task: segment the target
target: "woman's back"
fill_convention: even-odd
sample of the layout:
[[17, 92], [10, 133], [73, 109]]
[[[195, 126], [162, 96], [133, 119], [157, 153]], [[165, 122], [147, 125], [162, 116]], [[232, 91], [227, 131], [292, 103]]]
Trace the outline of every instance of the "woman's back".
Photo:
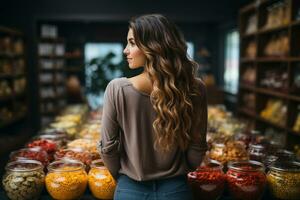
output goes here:
[[[119, 154], [120, 158], [120, 168], [113, 173], [119, 173], [124, 174], [136, 180], [151, 180], [161, 178], [167, 178], [185, 174], [191, 167], [195, 167], [189, 160], [197, 161], [201, 159], [203, 155], [189, 155], [188, 152], [184, 152], [177, 148], [170, 151], [162, 153], [154, 149], [154, 142], [155, 138], [152, 125], [155, 118], [155, 112], [151, 103], [150, 95], [138, 89], [143, 88], [148, 88], [143, 86], [141, 81], [124, 78], [120, 78], [111, 81], [106, 90], [106, 105], [112, 105], [104, 107], [103, 116], [102, 129], [101, 133], [103, 142], [110, 144], [107, 148], [110, 150], [107, 155], [103, 153], [103, 157]], [[202, 119], [195, 119], [193, 129], [200, 136], [201, 134], [198, 125]], [[206, 141], [199, 141], [194, 148], [206, 148]], [[108, 138], [104, 136], [112, 133], [112, 131], [117, 131], [119, 135], [119, 139], [115, 137]], [[194, 100], [196, 105], [203, 105], [203, 98], [200, 96]], [[203, 85], [199, 83], [199, 89], [201, 94], [205, 95], [205, 89]], [[113, 162], [108, 165], [113, 165], [117, 166], [119, 164]], [[111, 124], [115, 124], [117, 127], [111, 127]], [[198, 112], [206, 112], [200, 110]], [[206, 130], [205, 126], [202, 130]], [[204, 106], [197, 106], [200, 108]]]

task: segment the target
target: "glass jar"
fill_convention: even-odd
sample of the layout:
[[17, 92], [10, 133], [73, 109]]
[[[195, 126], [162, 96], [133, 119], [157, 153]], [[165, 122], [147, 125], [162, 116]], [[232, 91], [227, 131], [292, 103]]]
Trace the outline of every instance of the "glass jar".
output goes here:
[[278, 160], [278, 157], [274, 155], [270, 155], [266, 156], [263, 163], [264, 163], [266, 170], [266, 172], [268, 172], [270, 168], [271, 165]]
[[212, 143], [212, 147], [209, 153], [209, 155], [210, 159], [219, 161], [220, 163], [225, 164], [227, 161], [225, 154], [226, 152], [226, 148], [225, 144], [221, 143]]
[[226, 174], [229, 191], [232, 197], [236, 199], [251, 200], [257, 200], [261, 198], [265, 189], [266, 181], [266, 177], [264, 171], [264, 167], [262, 163], [255, 161], [235, 161], [237, 162], [232, 162], [228, 164], [228, 170]]
[[113, 199], [114, 193], [116, 186], [116, 182], [108, 170], [104, 165], [101, 159], [99, 159], [92, 162], [90, 171], [89, 172], [88, 177], [89, 187], [94, 197], [98, 198], [99, 199]]
[[228, 141], [225, 143], [214, 143], [212, 144], [212, 148], [209, 154], [210, 158], [214, 160], [216, 160], [220, 162], [224, 165], [226, 165], [228, 161], [248, 160], [248, 153], [244, 144], [240, 142], [234, 141]]
[[188, 181], [190, 185], [193, 192], [194, 198], [195, 199], [212, 200], [220, 198], [223, 192], [225, 184], [226, 179], [224, 174], [223, 171], [223, 165], [220, 163], [212, 160], [203, 166], [198, 167], [196, 171], [188, 173], [187, 178], [188, 176]]
[[15, 151], [11, 152], [9, 157], [11, 161], [22, 160], [35, 160], [41, 162], [44, 167], [46, 167], [49, 163], [48, 157], [47, 153], [41, 148], [39, 147], [36, 147], [32, 148], [25, 148]]
[[267, 175], [267, 179], [270, 192], [271, 193], [273, 197], [280, 199], [293, 200], [299, 200], [300, 198], [300, 163], [298, 162], [294, 162], [291, 161], [287, 162], [276, 162], [271, 166], [269, 171]]
[[92, 156], [92, 160], [100, 159], [100, 155], [98, 150], [97, 147], [97, 140], [85, 139], [77, 139], [70, 142], [67, 145], [67, 147], [71, 149], [76, 148], [74, 149], [79, 148], [88, 151], [91, 155]]
[[265, 146], [264, 146], [260, 144], [249, 144], [249, 150], [248, 148], [249, 158], [250, 160], [254, 160], [256, 161], [263, 162], [266, 156], [266, 150]]
[[285, 162], [290, 161], [294, 161], [295, 159], [295, 154], [292, 152], [284, 149], [280, 149], [276, 151], [275, 155], [278, 157], [278, 161]]
[[49, 161], [53, 161], [53, 156], [55, 152], [56, 151], [58, 146], [55, 141], [51, 140], [42, 139], [38, 138], [33, 138], [33, 140], [29, 142], [26, 146], [30, 148], [36, 147], [40, 147], [41, 148], [45, 151], [46, 151], [48, 155], [48, 159]]
[[78, 132], [78, 125], [75, 123], [73, 122], [64, 121], [60, 122], [55, 122], [50, 124], [50, 127], [55, 128], [61, 129], [65, 131], [67, 133], [68, 137], [68, 139], [74, 139], [76, 135]]
[[43, 170], [43, 166], [40, 162], [33, 160], [16, 160], [18, 161], [9, 162], [6, 166], [6, 171], [3, 177], [2, 184], [7, 196], [12, 200], [20, 200], [18, 199], [27, 200], [35, 200], [39, 199], [39, 198], [44, 186], [44, 180], [45, 176]]
[[55, 160], [59, 160], [65, 158], [67, 158], [77, 160], [85, 164], [87, 171], [88, 171], [92, 162], [92, 157], [90, 153], [80, 148], [73, 148], [71, 149], [61, 149], [57, 151], [56, 152], [54, 156]]
[[86, 189], [87, 185], [88, 177], [87, 179], [87, 174], [84, 168], [84, 164], [78, 161], [72, 160], [59, 160], [61, 161], [56, 161], [52, 163], [48, 166], [48, 173], [45, 180], [48, 193], [50, 194], [52, 198], [59, 200], [79, 199], [84, 193]]
[[67, 134], [64, 132], [58, 131], [54, 131], [56, 130], [51, 131], [47, 130], [49, 131], [43, 131], [39, 133], [39, 138], [49, 140], [55, 141], [59, 147], [63, 147], [67, 144], [68, 138]]
[[242, 142], [246, 147], [247, 149], [249, 145], [249, 144], [251, 141], [251, 135], [245, 132], [240, 132], [235, 135], [235, 140], [238, 141]]

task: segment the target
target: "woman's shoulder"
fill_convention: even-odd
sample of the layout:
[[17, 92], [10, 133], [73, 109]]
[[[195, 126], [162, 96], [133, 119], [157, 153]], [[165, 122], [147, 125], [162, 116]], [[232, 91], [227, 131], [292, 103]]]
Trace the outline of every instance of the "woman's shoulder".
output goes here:
[[130, 83], [126, 77], [123, 77], [119, 78], [115, 78], [108, 83], [107, 87], [110, 88], [118, 88], [124, 86], [131, 84]]

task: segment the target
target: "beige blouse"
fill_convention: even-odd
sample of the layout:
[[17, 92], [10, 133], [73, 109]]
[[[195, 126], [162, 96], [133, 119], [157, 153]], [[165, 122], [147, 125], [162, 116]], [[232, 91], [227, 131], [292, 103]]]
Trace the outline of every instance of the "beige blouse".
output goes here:
[[101, 138], [99, 150], [104, 163], [116, 180], [119, 174], [124, 174], [135, 180], [140, 181], [168, 178], [186, 174], [188, 171], [193, 170], [199, 165], [203, 158], [207, 149], [206, 137], [207, 121], [207, 112], [206, 89], [203, 83], [199, 80], [199, 88], [201, 95], [193, 102], [198, 115], [193, 122], [192, 133], [197, 139], [192, 141], [186, 151], [182, 151], [178, 148], [166, 153], [161, 153], [154, 149], [154, 136], [152, 124], [155, 118], [155, 112], [151, 103], [149, 95], [140, 91], [133, 87], [132, 83], [126, 78], [118, 78], [111, 81], [108, 85], [105, 92], [101, 129]]

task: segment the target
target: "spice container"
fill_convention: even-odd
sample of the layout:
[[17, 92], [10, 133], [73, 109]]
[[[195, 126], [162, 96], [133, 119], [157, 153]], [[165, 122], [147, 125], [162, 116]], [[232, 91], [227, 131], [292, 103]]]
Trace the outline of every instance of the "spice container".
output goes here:
[[41, 162], [44, 167], [46, 167], [47, 166], [49, 162], [47, 153], [41, 148], [39, 147], [35, 147], [33, 148], [25, 148], [15, 151], [11, 152], [10, 155], [10, 159], [11, 161], [22, 160], [35, 160]]
[[38, 137], [40, 139], [50, 140], [55, 141], [58, 147], [63, 147], [67, 144], [68, 136], [65, 134], [67, 133], [59, 132], [43, 131], [42, 133], [41, 131]]
[[220, 163], [212, 160], [203, 166], [198, 167], [196, 171], [188, 173], [187, 178], [188, 176], [188, 181], [191, 187], [195, 199], [211, 200], [218, 199], [222, 194], [224, 189], [226, 178], [222, 170], [224, 166]]
[[87, 166], [87, 171], [88, 171], [92, 161], [92, 157], [89, 152], [86, 151], [82, 149], [78, 148], [75, 148], [71, 149], [61, 149], [57, 151], [56, 152], [54, 156], [55, 160], [59, 160], [64, 158], [68, 158], [80, 161], [81, 162]]
[[78, 131], [78, 126], [75, 122], [62, 121], [60, 122], [51, 123], [50, 126], [50, 127], [55, 128], [61, 129], [65, 131], [67, 134], [69, 139], [74, 139]]
[[248, 154], [246, 150], [245, 145], [242, 144], [244, 143], [233, 141], [229, 141], [225, 143], [214, 143], [212, 144], [212, 148], [209, 154], [209, 157], [214, 160], [216, 160], [220, 162], [224, 165], [225, 164], [229, 161], [246, 160], [248, 160]]
[[300, 163], [298, 162], [294, 162], [291, 161], [287, 162], [276, 162], [271, 166], [269, 171], [267, 175], [268, 187], [272, 196], [279, 199], [294, 200], [299, 200], [300, 198]]
[[53, 159], [53, 155], [57, 149], [57, 143], [56, 145], [55, 141], [50, 140], [42, 139], [35, 138], [34, 140], [27, 144], [27, 147], [31, 148], [34, 147], [39, 147], [46, 151], [47, 152], [49, 161], [52, 161]]
[[41, 163], [37, 161], [33, 160], [20, 160], [8, 163], [6, 167], [6, 173], [5, 173], [2, 181], [3, 187], [5, 191], [7, 196], [12, 200], [35, 200], [39, 198], [44, 186], [44, 180], [45, 176], [43, 171], [43, 167]]
[[264, 171], [264, 167], [262, 163], [255, 161], [235, 161], [237, 162], [232, 162], [228, 164], [228, 170], [226, 174], [229, 191], [231, 195], [234, 199], [253, 200], [260, 199], [262, 196], [265, 188], [266, 182], [266, 177]]
[[99, 199], [113, 199], [116, 183], [115, 181], [108, 170], [104, 165], [101, 159], [99, 159], [92, 162], [91, 169], [89, 172], [88, 177], [89, 187], [94, 197], [98, 198]]
[[84, 164], [78, 161], [72, 160], [59, 160], [61, 161], [56, 161], [52, 163], [48, 166], [48, 173], [45, 180], [47, 190], [53, 199], [64, 200], [77, 199], [81, 197], [86, 190], [88, 178], [84, 168]]
[[266, 150], [265, 146], [264, 146], [261, 144], [249, 144], [249, 150], [248, 148], [249, 158], [251, 160], [255, 160], [261, 162], [263, 162], [266, 156]]
[[98, 152], [97, 145], [97, 140], [83, 139], [77, 139], [70, 142], [67, 145], [67, 147], [72, 149], [75, 148], [79, 148], [88, 151], [91, 155], [93, 160], [99, 159], [100, 157], [99, 150]]

